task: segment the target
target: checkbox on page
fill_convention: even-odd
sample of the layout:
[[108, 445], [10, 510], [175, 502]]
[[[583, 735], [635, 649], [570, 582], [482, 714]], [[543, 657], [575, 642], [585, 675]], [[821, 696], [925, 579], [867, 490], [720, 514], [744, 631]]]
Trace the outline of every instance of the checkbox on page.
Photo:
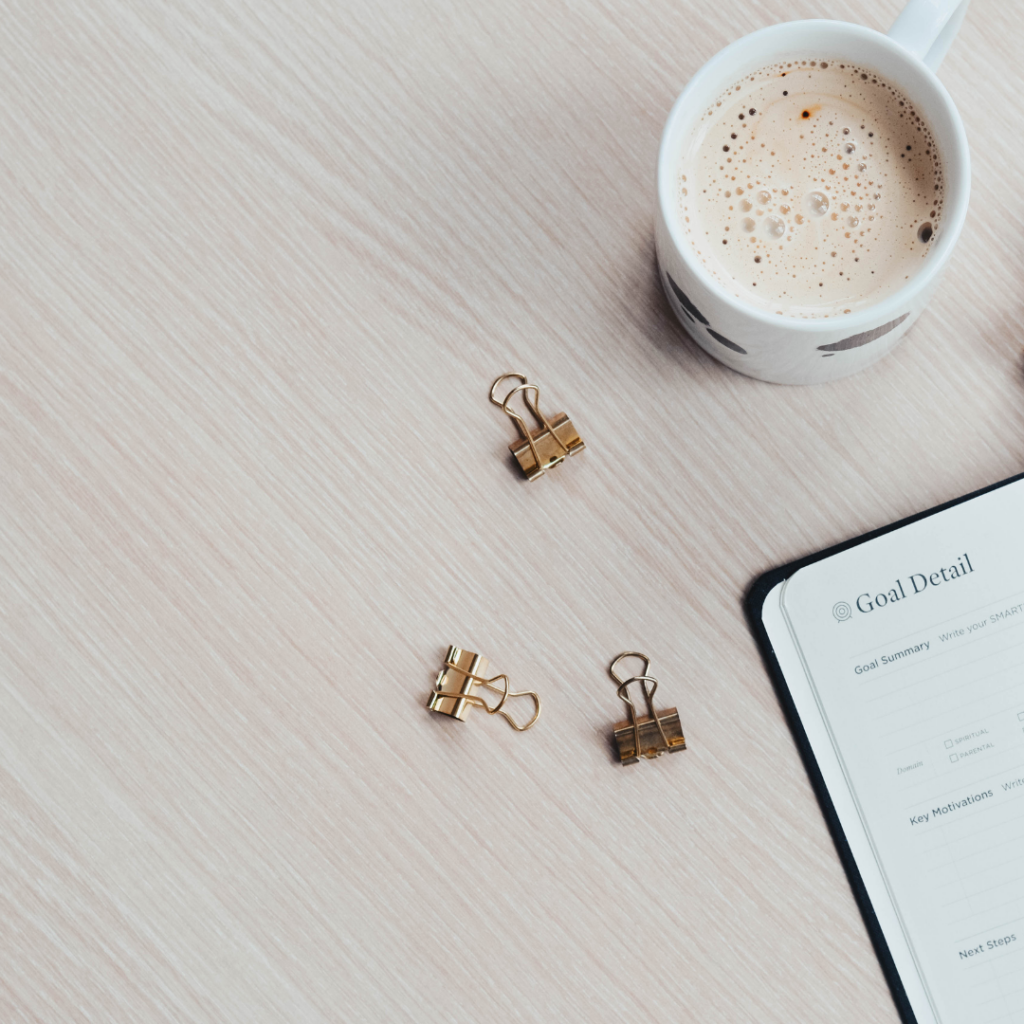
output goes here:
[[945, 746], [947, 749], [952, 748], [954, 744], [952, 740], [947, 739], [945, 742]]
[[952, 763], [957, 761], [958, 759], [958, 754], [954, 753], [949, 755], [950, 762]]

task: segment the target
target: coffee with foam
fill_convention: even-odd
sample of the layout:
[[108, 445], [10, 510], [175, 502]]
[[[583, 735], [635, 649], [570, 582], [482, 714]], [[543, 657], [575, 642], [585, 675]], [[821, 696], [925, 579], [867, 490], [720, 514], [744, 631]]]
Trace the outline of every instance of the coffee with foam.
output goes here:
[[904, 95], [876, 73], [842, 60], [794, 60], [765, 67], [732, 86], [704, 115], [678, 172], [679, 216], [691, 246], [711, 276], [743, 302], [786, 316], [813, 318], [840, 316], [873, 304], [900, 288], [923, 264], [942, 223], [943, 186], [942, 167], [931, 130]]

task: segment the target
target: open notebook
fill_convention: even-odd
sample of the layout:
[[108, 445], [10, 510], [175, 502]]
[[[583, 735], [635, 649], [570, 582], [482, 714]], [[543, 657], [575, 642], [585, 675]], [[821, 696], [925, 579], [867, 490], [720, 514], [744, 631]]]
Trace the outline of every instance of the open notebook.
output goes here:
[[1024, 1024], [1024, 475], [767, 574], [753, 586], [746, 607], [904, 1020], [918, 1024]]

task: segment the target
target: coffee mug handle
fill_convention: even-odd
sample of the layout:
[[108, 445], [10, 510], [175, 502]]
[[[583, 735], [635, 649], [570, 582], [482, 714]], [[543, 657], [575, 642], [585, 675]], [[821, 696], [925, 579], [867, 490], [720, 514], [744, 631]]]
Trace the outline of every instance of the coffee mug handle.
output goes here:
[[889, 31], [888, 35], [921, 60], [933, 71], [937, 70], [948, 50], [961, 24], [970, 0], [909, 0]]

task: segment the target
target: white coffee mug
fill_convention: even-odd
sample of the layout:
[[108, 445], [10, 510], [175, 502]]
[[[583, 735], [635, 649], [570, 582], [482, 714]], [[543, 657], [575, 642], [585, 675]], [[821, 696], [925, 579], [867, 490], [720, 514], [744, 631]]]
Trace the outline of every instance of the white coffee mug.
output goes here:
[[[663, 133], [658, 160], [656, 244], [660, 279], [676, 316], [698, 344], [720, 361], [743, 374], [777, 383], [804, 384], [836, 380], [868, 367], [896, 346], [923, 310], [937, 286], [962, 229], [968, 206], [970, 187], [970, 157], [962, 120], [948, 93], [934, 73], [948, 49], [965, 14], [969, 0], [910, 0], [887, 35], [851, 23], [823, 20], [789, 22], [759, 30], [727, 46], [700, 69], [674, 104]], [[779, 61], [811, 58], [842, 58], [871, 69], [900, 89], [930, 125], [943, 167], [945, 202], [944, 221], [920, 270], [899, 291], [841, 318], [804, 319], [776, 315], [755, 307], [728, 293], [698, 260], [682, 229], [677, 196], [677, 174], [704, 111], [727, 89], [749, 73]]]

